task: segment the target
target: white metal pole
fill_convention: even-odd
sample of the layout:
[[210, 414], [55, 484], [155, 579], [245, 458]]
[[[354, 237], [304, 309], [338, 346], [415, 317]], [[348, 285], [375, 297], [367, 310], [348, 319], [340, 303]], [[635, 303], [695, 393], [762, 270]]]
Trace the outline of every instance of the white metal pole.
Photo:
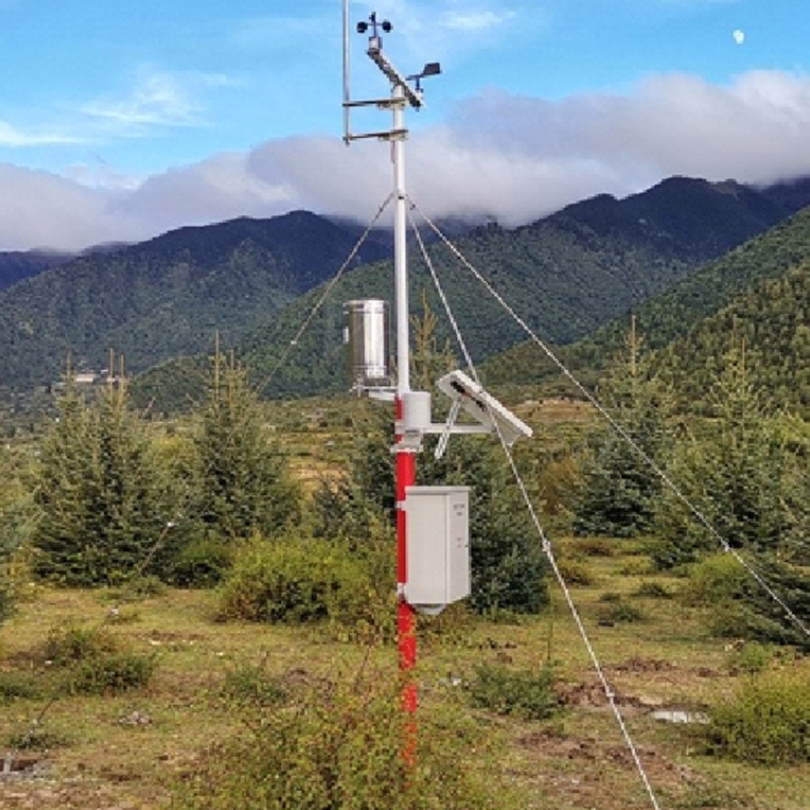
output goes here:
[[393, 125], [392, 156], [394, 175], [395, 205], [394, 240], [394, 262], [397, 339], [397, 393], [400, 400], [405, 392], [410, 391], [409, 346], [409, 325], [407, 263], [407, 219], [404, 154], [405, 136], [404, 113], [406, 104], [405, 91], [401, 85], [395, 84], [392, 91], [393, 107]]
[[348, 105], [351, 100], [350, 93], [350, 72], [349, 13], [349, 0], [343, 0], [343, 107], [344, 129], [344, 140], [347, 145], [349, 144], [350, 128], [350, 108]]

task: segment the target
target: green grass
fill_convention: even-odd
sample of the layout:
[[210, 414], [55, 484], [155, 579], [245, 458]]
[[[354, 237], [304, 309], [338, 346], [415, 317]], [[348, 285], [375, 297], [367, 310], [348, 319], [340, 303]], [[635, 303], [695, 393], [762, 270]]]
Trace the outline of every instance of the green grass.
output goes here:
[[[142, 597], [129, 621], [106, 624], [103, 644], [157, 660], [148, 682], [118, 694], [60, 694], [37, 728], [37, 746], [20, 754], [50, 763], [49, 780], [0, 781], [0, 807], [77, 808], [166, 808], [181, 786], [205, 773], [217, 745], [248, 754], [251, 736], [272, 718], [285, 729], [295, 727], [287, 714], [332, 683], [351, 696], [351, 684], [370, 677], [368, 695], [397, 680], [396, 648], [337, 642], [317, 626], [291, 627], [216, 621], [217, 599], [214, 592], [170, 590]], [[500, 798], [492, 810], [550, 810], [558, 808], [633, 810], [650, 807], [577, 629], [558, 590], [552, 586], [553, 604], [546, 614], [511, 624], [456, 618], [453, 633], [425, 633], [429, 620], [420, 619], [418, 679], [420, 732], [447, 741], [447, 750], [479, 773]], [[707, 634], [707, 609], [660, 597], [661, 592], [675, 593], [683, 581], [648, 573], [622, 574], [638, 552], [620, 545], [613, 556], [589, 556], [587, 564], [599, 586], [572, 585], [572, 593], [662, 807], [797, 810], [810, 808], [810, 765], [764, 767], [708, 754], [699, 729], [654, 721], [645, 706], [702, 708], [717, 705], [737, 694], [743, 677], [729, 663], [728, 644]], [[0, 752], [19, 743], [49, 700], [53, 666], [43, 664], [42, 653], [48, 643], [65, 658], [89, 645], [88, 638], [67, 629], [101, 624], [110, 608], [100, 592], [40, 589], [0, 630]], [[552, 688], [561, 708], [546, 719], [527, 719], [533, 712], [499, 712], [471, 705], [468, 687], [481, 672], [496, 673], [495, 698], [535, 705], [548, 695], [525, 673], [541, 673], [548, 664], [554, 669]], [[599, 626], [604, 610], [616, 604], [638, 606], [646, 621]], [[785, 669], [806, 671], [804, 660], [785, 657], [777, 661]], [[343, 708], [363, 728], [364, 716], [350, 700]], [[264, 737], [261, 750], [273, 751], [272, 737]], [[618, 602], [604, 602], [604, 593], [615, 594]], [[511, 682], [504, 673], [520, 674]]]

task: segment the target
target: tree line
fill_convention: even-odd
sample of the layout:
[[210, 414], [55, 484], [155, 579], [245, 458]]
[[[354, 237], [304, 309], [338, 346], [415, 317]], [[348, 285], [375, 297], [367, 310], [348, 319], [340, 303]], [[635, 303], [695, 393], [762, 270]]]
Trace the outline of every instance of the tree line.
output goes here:
[[[324, 560], [323, 544], [333, 544], [336, 555], [354, 555], [374, 569], [375, 587], [394, 592], [393, 562], [392, 522], [394, 461], [391, 452], [393, 416], [384, 405], [372, 415], [357, 415], [351, 449], [345, 468], [317, 483], [314, 493], [306, 493], [291, 473], [287, 452], [266, 423], [266, 408], [250, 384], [246, 370], [232, 358], [217, 352], [211, 361], [203, 403], [184, 421], [160, 425], [132, 407], [122, 374], [90, 395], [68, 385], [58, 401], [58, 416], [53, 419], [16, 499], [0, 505], [0, 536], [5, 557], [24, 546], [35, 577], [67, 587], [118, 587], [149, 578], [180, 587], [212, 586], [245, 570], [238, 565], [261, 547], [269, 565], [282, 568], [290, 562], [268, 547], [304, 550], [304, 559], [267, 600], [279, 598], [278, 589], [302, 593], [341, 585], [309, 581]], [[542, 557], [509, 493], [509, 482], [481, 443], [461, 443], [442, 463], [423, 453], [419, 483], [467, 483], [473, 485], [473, 608], [480, 611], [537, 612], [546, 602]], [[423, 351], [422, 362], [438, 362]]]
[[[245, 548], [252, 548], [251, 565], [257, 565], [256, 547], [296, 545], [284, 559], [267, 552], [266, 563], [291, 572], [281, 585], [285, 604], [290, 594], [340, 588], [327, 576], [315, 584], [306, 572], [324, 567], [323, 543], [367, 563], [366, 575], [383, 594], [393, 583], [394, 460], [391, 451], [393, 414], [384, 406], [358, 410], [353, 418], [351, 448], [343, 466], [306, 493], [293, 477], [283, 446], [266, 425], [264, 408], [241, 365], [217, 352], [211, 362], [204, 401], [188, 420], [160, 428], [130, 407], [126, 385], [111, 382], [89, 399], [68, 386], [31, 471], [8, 471], [13, 483], [0, 500], [0, 552], [7, 560], [15, 549], [28, 548], [34, 575], [65, 586], [114, 586], [147, 576], [178, 586], [211, 586], [234, 574]], [[642, 539], [655, 566], [711, 580], [721, 575], [712, 558], [725, 548], [743, 553], [771, 584], [789, 595], [800, 616], [809, 615], [810, 478], [806, 471], [810, 434], [804, 421], [772, 405], [752, 379], [745, 340], [732, 340], [701, 400], [700, 415], [685, 413], [669, 383], [656, 375], [642, 337], [632, 328], [598, 388], [599, 397], [615, 424], [595, 419], [583, 436], [570, 434], [561, 449], [525, 448], [516, 456], [529, 490], [556, 533]], [[539, 612], [548, 602], [542, 546], [493, 443], [473, 437], [454, 437], [447, 455], [437, 461], [427, 446], [417, 465], [420, 484], [470, 484], [473, 592], [468, 604], [477, 611]], [[739, 632], [796, 641], [796, 634], [782, 630], [778, 608], [746, 578], [726, 578], [720, 591], [730, 604], [741, 599], [753, 606], [743, 618], [728, 619]], [[426, 389], [455, 362], [436, 336], [435, 319], [425, 303], [425, 318], [415, 323], [414, 384]], [[563, 471], [566, 481], [548, 481]]]

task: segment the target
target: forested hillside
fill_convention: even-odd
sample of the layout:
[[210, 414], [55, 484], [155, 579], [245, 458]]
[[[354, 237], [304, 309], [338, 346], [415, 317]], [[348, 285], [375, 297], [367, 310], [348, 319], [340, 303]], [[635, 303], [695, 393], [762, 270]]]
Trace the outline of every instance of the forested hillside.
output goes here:
[[707, 406], [705, 394], [710, 378], [716, 374], [730, 348], [735, 344], [743, 350], [751, 384], [767, 393], [774, 409], [783, 408], [808, 414], [810, 406], [810, 258], [790, 269], [780, 277], [766, 280], [713, 315], [701, 321], [686, 335], [677, 339], [661, 351], [656, 363], [660, 373], [671, 382], [681, 400]]
[[73, 257], [69, 254], [43, 251], [13, 251], [11, 252], [0, 252], [0, 291], [5, 289], [27, 278], [32, 277], [46, 270], [68, 261]]
[[[733, 334], [746, 341], [752, 370], [764, 385], [781, 389], [790, 403], [807, 403], [795, 381], [802, 378], [808, 359], [803, 338], [806, 320], [806, 278], [810, 254], [810, 208], [805, 208], [788, 220], [735, 249], [634, 309], [637, 324], [650, 348], [663, 350], [657, 364], [682, 386], [687, 398], [705, 391], [706, 375], [717, 370], [720, 359], [730, 347]], [[578, 344], [560, 350], [565, 362], [588, 384], [595, 383], [599, 371], [621, 348], [628, 326], [627, 316], [606, 325]], [[490, 380], [503, 383], [519, 380], [545, 384], [551, 390], [561, 383], [559, 372], [536, 345], [526, 343], [510, 351], [488, 368]]]
[[[570, 206], [545, 219], [512, 231], [492, 225], [475, 230], [469, 237], [455, 242], [460, 253], [543, 339], [562, 344], [575, 341], [668, 287], [704, 261], [724, 252], [783, 218], [784, 208], [753, 191], [733, 183], [711, 184], [699, 179], [672, 178], [643, 193], [620, 201], [605, 195]], [[392, 300], [392, 270], [387, 264], [354, 270], [332, 293], [282, 368], [273, 373], [290, 340], [315, 304], [319, 291], [292, 304], [276, 320], [257, 331], [243, 345], [245, 358], [257, 381], [272, 378], [267, 393], [272, 397], [341, 388], [345, 383], [341, 355], [342, 301], [371, 296]], [[525, 339], [523, 331], [446, 246], [438, 243], [428, 252], [475, 363], [480, 362]], [[423, 294], [434, 312], [444, 312], [423, 259], [411, 248], [411, 298], [416, 310]], [[439, 336], [455, 342], [446, 319], [440, 321]]]
[[[206, 351], [218, 329], [225, 345], [232, 345], [286, 303], [334, 273], [348, 255], [359, 235], [357, 228], [342, 228], [310, 213], [296, 212], [270, 220], [239, 219], [211, 226], [180, 229], [141, 244], [121, 248], [110, 253], [93, 252], [23, 281], [0, 294], [0, 384], [24, 388], [58, 379], [70, 354], [73, 367], [97, 369], [105, 365], [110, 347], [126, 356], [128, 370], [137, 373], [172, 356]], [[370, 261], [388, 253], [387, 246], [370, 239], [355, 262]]]
[[[90, 252], [0, 292], [0, 385], [21, 391], [59, 379], [69, 356], [72, 368], [97, 370], [105, 365], [110, 348], [124, 355], [130, 374], [157, 366], [173, 397], [181, 386], [172, 377], [175, 359], [207, 353], [218, 331], [223, 347], [238, 347], [256, 380], [266, 380], [324, 290], [318, 288], [344, 263], [361, 232], [360, 226], [331, 222], [303, 211], [270, 220], [239, 219], [211, 226], [179, 229], [142, 244]], [[770, 196], [730, 181], [722, 183], [675, 177], [621, 201], [605, 194], [570, 206], [538, 222], [511, 231], [491, 223], [455, 240], [459, 251], [538, 334], [555, 343], [571, 343], [635, 308], [698, 267], [783, 219], [801, 189]], [[392, 297], [391, 262], [378, 263], [390, 254], [390, 233], [375, 233], [363, 246], [291, 354], [265, 390], [271, 396], [297, 395], [341, 388], [342, 302], [355, 297]], [[524, 333], [431, 229], [423, 225], [420, 233], [476, 364], [525, 339]], [[444, 314], [415, 236], [411, 240], [411, 295], [415, 311], [423, 294], [434, 311]], [[452, 337], [446, 318], [439, 323], [439, 338]], [[680, 324], [693, 315], [676, 309], [671, 316]]]

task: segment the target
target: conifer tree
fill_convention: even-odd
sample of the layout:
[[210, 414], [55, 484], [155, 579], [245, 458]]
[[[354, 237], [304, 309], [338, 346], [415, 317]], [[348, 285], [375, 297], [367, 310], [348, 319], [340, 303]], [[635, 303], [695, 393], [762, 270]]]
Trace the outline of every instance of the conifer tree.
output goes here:
[[[669, 475], [686, 497], [730, 546], [757, 553], [775, 554], [788, 527], [785, 498], [793, 461], [781, 440], [778, 421], [765, 405], [761, 393], [750, 381], [744, 343], [735, 343], [724, 359], [724, 365], [709, 391], [710, 417], [694, 424], [675, 448], [669, 467]], [[661, 565], [670, 565], [693, 561], [708, 553], [719, 550], [719, 542], [674, 493], [667, 492], [656, 522], [663, 543], [655, 556]]]
[[29, 479], [30, 459], [28, 452], [21, 453], [15, 445], [7, 445], [5, 450], [0, 449], [0, 481], [4, 482], [0, 488], [0, 623], [11, 613], [14, 601], [14, 575], [11, 569], [13, 555], [18, 548], [28, 540], [35, 518]]
[[[8, 503], [0, 502], [0, 626], [10, 613], [12, 608], [12, 593], [7, 571], [8, 563], [15, 546], [13, 539], [7, 532], [3, 531], [5, 522], [5, 512], [8, 507]], [[0, 475], [4, 474], [6, 470], [0, 470]]]
[[[651, 530], [662, 482], [648, 462], [613, 425], [602, 422], [588, 437], [587, 451], [581, 467], [580, 480], [575, 499], [573, 529], [576, 534], [631, 537]], [[602, 401], [611, 416], [647, 457], [658, 463], [667, 434], [666, 420], [668, 402], [659, 385], [650, 378], [649, 364], [643, 354], [643, 339], [637, 333], [633, 319], [626, 343], [625, 353], [619, 357], [601, 386]]]
[[268, 537], [280, 535], [299, 515], [300, 501], [298, 488], [290, 477], [286, 458], [277, 442], [268, 440], [264, 426], [263, 413], [256, 394], [249, 386], [246, 371], [232, 359], [226, 360], [217, 348], [214, 358], [207, 399], [200, 414], [194, 441], [196, 452], [195, 487], [196, 493], [195, 516], [205, 530], [222, 540], [245, 538], [257, 531]]
[[144, 426], [127, 408], [126, 382], [110, 380], [99, 397], [89, 405], [69, 387], [59, 406], [59, 418], [53, 425], [43, 445], [35, 492], [39, 517], [31, 543], [37, 552], [33, 568], [40, 575], [69, 586], [92, 586], [117, 584], [138, 573], [146, 573], [145, 565], [158, 559], [154, 552], [165, 533], [169, 512], [161, 472], [154, 458]]

